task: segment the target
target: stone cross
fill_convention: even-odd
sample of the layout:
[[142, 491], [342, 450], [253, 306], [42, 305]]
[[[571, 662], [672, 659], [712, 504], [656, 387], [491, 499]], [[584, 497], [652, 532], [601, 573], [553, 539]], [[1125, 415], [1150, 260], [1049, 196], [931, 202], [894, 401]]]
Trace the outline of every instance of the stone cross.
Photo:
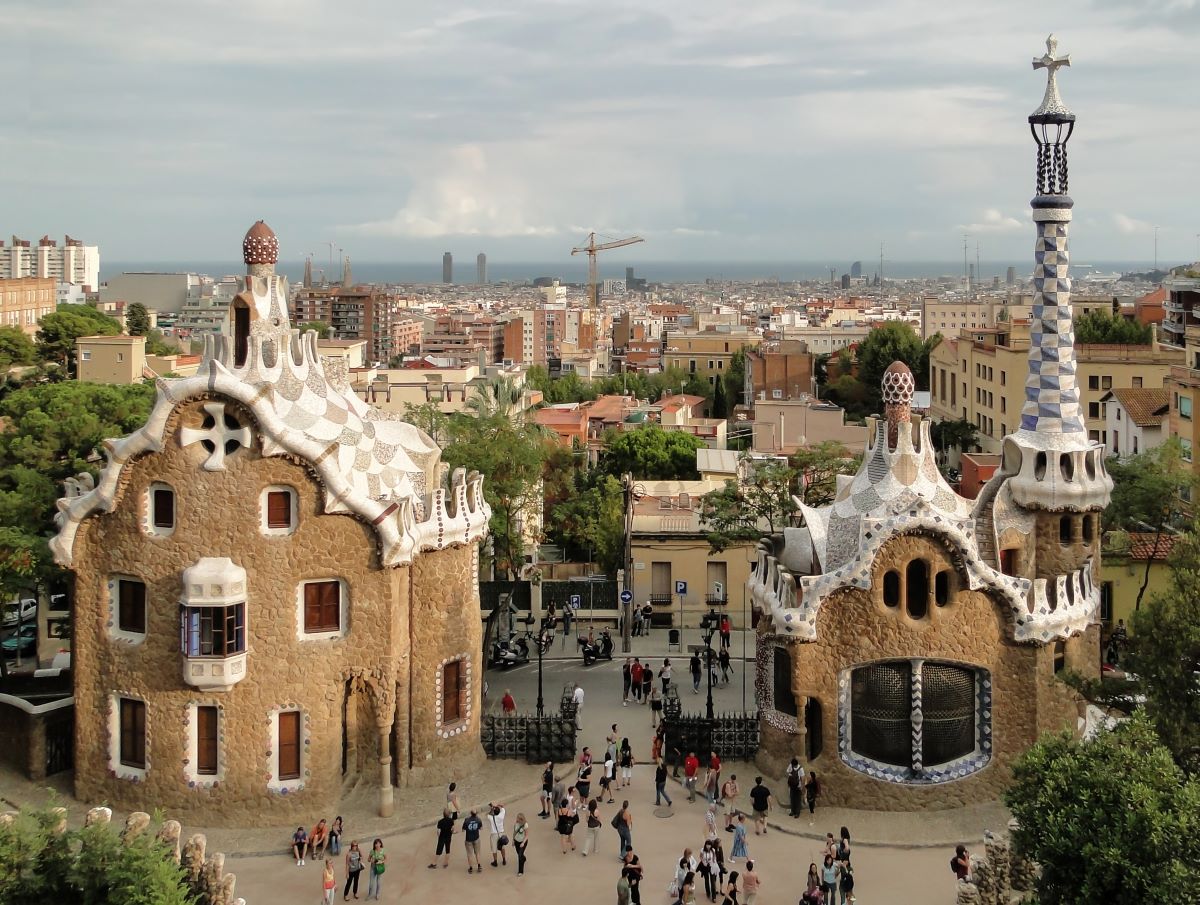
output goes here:
[[250, 428], [243, 426], [230, 426], [226, 420], [224, 403], [210, 402], [204, 404], [203, 409], [214, 423], [209, 427], [200, 429], [184, 427], [180, 432], [180, 444], [185, 447], [197, 442], [203, 442], [210, 455], [203, 465], [204, 470], [213, 471], [223, 470], [227, 444], [233, 444], [230, 451], [238, 446], [249, 447], [252, 442], [252, 434]]
[[1042, 69], [1047, 69], [1047, 89], [1042, 103], [1033, 115], [1050, 114], [1066, 114], [1070, 112], [1060, 98], [1057, 85], [1057, 70], [1064, 66], [1070, 66], [1070, 55], [1056, 56], [1058, 40], [1052, 34], [1047, 37], [1046, 43], [1047, 51], [1042, 57], [1032, 59], [1033, 70]]

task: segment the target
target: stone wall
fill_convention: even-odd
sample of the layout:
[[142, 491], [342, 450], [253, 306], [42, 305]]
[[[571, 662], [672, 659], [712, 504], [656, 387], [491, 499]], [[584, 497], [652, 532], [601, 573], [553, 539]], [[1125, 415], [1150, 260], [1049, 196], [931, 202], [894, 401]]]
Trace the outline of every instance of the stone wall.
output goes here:
[[[1033, 743], [1040, 732], [1062, 727], [1064, 713], [1075, 713], [1074, 694], [1053, 676], [1050, 649], [1011, 643], [1006, 610], [984, 593], [965, 590], [965, 579], [957, 570], [949, 603], [942, 608], [932, 604], [925, 619], [911, 620], [902, 606], [891, 609], [883, 604], [883, 573], [894, 568], [903, 576], [906, 563], [919, 556], [931, 564], [933, 571], [956, 568], [946, 548], [937, 539], [920, 535], [901, 535], [885, 544], [873, 565], [872, 590], [845, 589], [832, 595], [819, 610], [816, 642], [792, 645], [793, 691], [801, 709], [807, 696], [816, 698], [821, 706], [823, 750], [808, 766], [821, 780], [823, 805], [891, 810], [944, 809], [996, 798], [1008, 783], [1013, 760]], [[843, 763], [838, 750], [838, 677], [842, 670], [882, 659], [940, 659], [988, 669], [992, 683], [992, 756], [989, 764], [965, 778], [935, 784], [915, 785], [877, 780]], [[772, 775], [781, 776], [788, 760], [794, 755], [804, 759], [802, 737], [764, 723], [759, 765]], [[772, 635], [762, 634], [759, 643], [775, 643]]]
[[[103, 800], [127, 809], [157, 807], [202, 818], [206, 824], [271, 824], [299, 820], [330, 810], [340, 795], [343, 778], [342, 714], [350, 713], [355, 724], [352, 745], [363, 748], [364, 757], [348, 758], [351, 771], [378, 758], [384, 738], [407, 738], [407, 727], [391, 731], [396, 702], [408, 696], [413, 638], [408, 621], [410, 567], [381, 569], [374, 530], [352, 516], [323, 513], [323, 492], [307, 469], [283, 457], [262, 458], [256, 443], [229, 454], [223, 472], [202, 469], [208, 454], [199, 444], [181, 448], [175, 440], [181, 425], [200, 425], [200, 400], [181, 406], [171, 417], [164, 449], [127, 465], [114, 511], [85, 520], [76, 541], [76, 795], [84, 800]], [[183, 682], [179, 607], [182, 571], [204, 557], [227, 557], [247, 571], [247, 675], [228, 692], [203, 692]], [[418, 559], [438, 579], [425, 581], [421, 593], [436, 592], [448, 645], [458, 624], [464, 639], [453, 646], [478, 655], [478, 603], [463, 563], [471, 551], [448, 550]], [[118, 778], [110, 768], [109, 710], [113, 691], [146, 700], [148, 770], [141, 782]], [[302, 640], [298, 586], [302, 580], [342, 579], [349, 595], [344, 637], [317, 641]], [[190, 782], [186, 772], [189, 704], [215, 704], [221, 708], [220, 775], [211, 782]], [[304, 734], [301, 788], [271, 789], [271, 713], [281, 708], [301, 708]], [[124, 574], [147, 582], [148, 618], [146, 639], [136, 645], [110, 638], [109, 577]], [[270, 485], [286, 485], [297, 490], [299, 518], [294, 534], [268, 537], [260, 530], [260, 491]], [[151, 537], [143, 527], [147, 489], [152, 480], [168, 483], [175, 491], [176, 528], [168, 537]], [[377, 787], [392, 765], [374, 765], [360, 779]], [[245, 424], [252, 423], [246, 410], [229, 403], [225, 409]], [[423, 703], [412, 716], [418, 721], [430, 718]]]

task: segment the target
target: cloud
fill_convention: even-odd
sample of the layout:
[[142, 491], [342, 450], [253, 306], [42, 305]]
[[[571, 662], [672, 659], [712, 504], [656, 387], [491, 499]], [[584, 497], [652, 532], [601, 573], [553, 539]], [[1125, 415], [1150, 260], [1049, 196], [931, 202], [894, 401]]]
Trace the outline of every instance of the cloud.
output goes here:
[[1118, 212], [1113, 214], [1112, 219], [1114, 225], [1120, 234], [1128, 236], [1133, 235], [1146, 234], [1152, 232], [1154, 227], [1148, 222], [1130, 217], [1122, 213]]
[[1028, 224], [1015, 217], [1003, 214], [1000, 210], [993, 208], [984, 209], [981, 220], [975, 223], [961, 224], [957, 227], [960, 231], [971, 234], [1000, 233], [1011, 233], [1027, 229]]

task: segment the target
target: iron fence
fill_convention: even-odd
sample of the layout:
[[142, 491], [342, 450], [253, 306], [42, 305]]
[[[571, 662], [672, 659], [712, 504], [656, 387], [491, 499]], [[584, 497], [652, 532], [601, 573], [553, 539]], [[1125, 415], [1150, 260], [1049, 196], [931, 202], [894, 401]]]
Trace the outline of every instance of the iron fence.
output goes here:
[[665, 732], [665, 750], [670, 753], [672, 762], [678, 762], [690, 752], [695, 752], [701, 759], [709, 752], [714, 751], [724, 760], [751, 760], [755, 755], [759, 745], [759, 718], [757, 713], [727, 713], [718, 715], [712, 720], [696, 715], [666, 716], [664, 720]]
[[502, 758], [523, 759], [529, 763], [569, 763], [575, 758], [576, 730], [574, 718], [556, 714], [541, 717], [526, 715], [485, 715], [482, 722], [481, 740], [488, 758]]

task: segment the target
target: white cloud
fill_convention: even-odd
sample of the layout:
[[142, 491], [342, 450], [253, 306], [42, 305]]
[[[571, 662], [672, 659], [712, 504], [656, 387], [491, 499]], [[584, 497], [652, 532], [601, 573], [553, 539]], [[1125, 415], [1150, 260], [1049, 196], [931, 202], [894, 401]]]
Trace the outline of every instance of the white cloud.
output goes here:
[[960, 231], [971, 234], [992, 233], [1010, 233], [1025, 230], [1029, 224], [1015, 217], [1003, 214], [1000, 210], [993, 208], [984, 209], [981, 219], [977, 222], [968, 224], [961, 224], [957, 227]]
[[1118, 212], [1112, 215], [1113, 223], [1119, 233], [1126, 236], [1131, 235], [1147, 234], [1153, 231], [1154, 227], [1148, 222], [1130, 217], [1125, 214]]

